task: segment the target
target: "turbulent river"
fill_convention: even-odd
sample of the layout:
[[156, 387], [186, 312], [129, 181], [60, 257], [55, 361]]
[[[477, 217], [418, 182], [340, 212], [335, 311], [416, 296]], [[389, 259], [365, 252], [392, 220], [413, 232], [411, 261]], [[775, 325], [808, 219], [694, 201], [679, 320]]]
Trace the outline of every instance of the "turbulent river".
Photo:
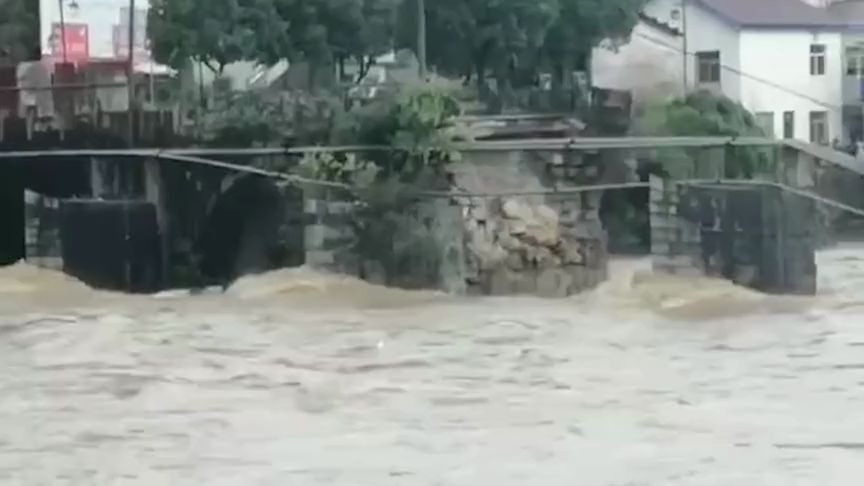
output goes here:
[[664, 277], [648, 274], [645, 260], [616, 261], [612, 280], [596, 291], [567, 301], [520, 298], [464, 299], [435, 294], [390, 290], [303, 270], [282, 271], [241, 280], [225, 294], [190, 296], [181, 292], [135, 297], [93, 291], [67, 277], [21, 265], [0, 269], [0, 484], [7, 485], [506, 485], [860, 485], [864, 476], [864, 247], [838, 247], [819, 254], [820, 295], [815, 298], [766, 297], [718, 281]]

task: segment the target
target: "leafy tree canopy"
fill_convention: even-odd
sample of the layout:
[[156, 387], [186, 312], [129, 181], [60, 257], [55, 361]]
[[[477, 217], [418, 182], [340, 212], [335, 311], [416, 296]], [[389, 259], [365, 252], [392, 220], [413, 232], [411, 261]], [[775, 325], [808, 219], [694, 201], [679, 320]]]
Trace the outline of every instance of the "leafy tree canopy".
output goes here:
[[716, 95], [708, 91], [697, 91], [683, 98], [678, 98], [666, 103], [650, 103], [642, 111], [636, 121], [635, 130], [642, 135], [696, 136], [764, 136], [764, 133], [757, 124], [754, 116], [741, 105], [722, 95]]
[[[500, 80], [516, 85], [533, 83], [537, 71], [550, 70], [560, 82], [568, 69], [586, 69], [591, 49], [605, 38], [628, 38], [647, 0], [436, 0], [427, 3], [428, 60], [442, 74], [460, 75], [467, 78], [474, 75], [480, 83], [490, 73]], [[408, 1], [404, 3], [400, 13], [398, 40], [400, 46], [415, 47], [416, 40], [416, 3]]]
[[31, 0], [0, 0], [0, 60], [15, 63], [34, 59], [39, 51], [39, 23], [36, 13], [35, 2]]
[[266, 58], [269, 54], [285, 52], [289, 46], [287, 33], [288, 24], [276, 14], [276, 6], [272, 0], [152, 0], [148, 21], [148, 32], [154, 56], [157, 61], [173, 66], [179, 66], [189, 58], [204, 63], [216, 72], [221, 72], [227, 64], [242, 60]]
[[[217, 70], [230, 62], [245, 60], [273, 63], [281, 59], [304, 59], [316, 61], [331, 61], [352, 58], [363, 60], [387, 51], [395, 46], [415, 49], [417, 30], [417, 2], [413, 0], [153, 0], [150, 16], [149, 34], [157, 60], [173, 66], [190, 57], [205, 62]], [[468, 77], [475, 76], [480, 82], [490, 74], [502, 81], [515, 85], [531, 84], [540, 69], [551, 71], [561, 80], [569, 69], [584, 69], [588, 64], [591, 49], [605, 38], [627, 38], [647, 0], [435, 0], [426, 2], [428, 60], [440, 73]]]
[[246, 60], [272, 64], [282, 59], [304, 59], [316, 61], [330, 61], [335, 59], [376, 55], [390, 49], [397, 0], [152, 0], [148, 28], [148, 33], [155, 57], [159, 62], [176, 66], [191, 58], [205, 63], [218, 73], [231, 62]]
[[[722, 95], [716, 95], [708, 91], [697, 91], [685, 97], [672, 100], [668, 102], [653, 102], [641, 109], [636, 118], [634, 125], [634, 134], [649, 136], [694, 136], [765, 137], [765, 133], [757, 123], [755, 117], [741, 105]], [[762, 149], [747, 147], [734, 148], [733, 157], [725, 157], [725, 175], [733, 177], [742, 176], [750, 178], [758, 172], [766, 170], [766, 165], [771, 156]], [[670, 149], [658, 152], [658, 159], [665, 162], [668, 170], [676, 176], [691, 176], [697, 156], [682, 149]]]

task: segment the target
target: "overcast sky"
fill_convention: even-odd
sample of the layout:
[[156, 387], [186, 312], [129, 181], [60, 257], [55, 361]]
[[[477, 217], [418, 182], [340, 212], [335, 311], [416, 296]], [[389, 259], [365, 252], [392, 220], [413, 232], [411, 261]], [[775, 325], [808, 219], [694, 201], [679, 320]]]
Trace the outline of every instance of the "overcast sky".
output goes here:
[[[74, 0], [62, 0], [65, 6], [64, 11], [66, 23], [87, 23], [89, 30], [89, 48], [91, 57], [113, 57], [114, 53], [113, 44], [113, 25], [120, 23], [120, 9], [129, 6], [129, 0]], [[43, 55], [50, 53], [50, 47], [49, 38], [51, 34], [51, 24], [60, 22], [60, 12], [58, 0], [40, 0], [40, 13], [41, 43]], [[149, 0], [136, 0], [136, 10], [144, 8], [149, 5]], [[71, 7], [72, 2], [79, 4], [77, 9]]]

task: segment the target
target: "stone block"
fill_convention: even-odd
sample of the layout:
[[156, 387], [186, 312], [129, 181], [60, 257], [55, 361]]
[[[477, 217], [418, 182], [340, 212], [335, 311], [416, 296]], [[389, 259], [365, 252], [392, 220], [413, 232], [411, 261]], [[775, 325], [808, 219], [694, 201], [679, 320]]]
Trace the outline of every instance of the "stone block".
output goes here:
[[538, 247], [535, 258], [536, 267], [540, 269], [552, 269], [561, 267], [561, 259], [554, 254], [549, 248], [543, 247]]
[[330, 215], [340, 215], [353, 214], [357, 209], [356, 203], [349, 201], [328, 201], [326, 204], [326, 213]]
[[563, 240], [559, 250], [561, 255], [562, 263], [565, 265], [584, 265], [586, 262], [586, 258], [582, 248], [582, 243], [578, 240], [573, 239]]
[[653, 257], [652, 264], [655, 271], [659, 271], [678, 274], [680, 270], [687, 269], [695, 269], [700, 270], [699, 266], [697, 265], [692, 257], [688, 256], [672, 255], [674, 256], [661, 256], [657, 255]]
[[517, 282], [519, 275], [505, 268], [499, 268], [488, 273], [486, 285], [486, 294], [493, 296], [501, 296], [512, 295], [516, 293], [517, 286]]
[[509, 252], [506, 262], [507, 268], [514, 271], [520, 271], [525, 270], [526, 264], [521, 253], [517, 252]]
[[509, 219], [528, 221], [535, 219], [534, 212], [529, 205], [514, 199], [507, 199], [502, 206], [502, 212], [505, 217]]
[[506, 250], [512, 252], [516, 251], [520, 251], [524, 249], [525, 245], [522, 241], [515, 237], [508, 234], [504, 234], [499, 237], [498, 243]]
[[651, 246], [651, 253], [655, 255], [666, 255], [670, 254], [671, 248], [670, 244], [661, 240], [653, 240]]
[[535, 295], [537, 291], [537, 271], [533, 270], [527, 270], [520, 272], [514, 276], [513, 285], [513, 292], [519, 295]]
[[565, 271], [570, 275], [570, 285], [568, 289], [568, 295], [576, 295], [592, 288], [592, 285], [590, 279], [591, 270], [583, 266], [571, 266], [569, 267], [565, 267]]
[[304, 232], [304, 247], [311, 250], [314, 249], [321, 249], [324, 247], [327, 234], [327, 227], [319, 224], [317, 225], [310, 225], [305, 227]]
[[553, 298], [559, 298], [569, 296], [571, 285], [573, 281], [572, 276], [567, 272], [561, 269], [547, 269], [540, 272], [537, 278], [537, 295], [542, 297]]
[[331, 266], [336, 264], [336, 260], [334, 252], [330, 251], [313, 250], [311, 251], [307, 251], [305, 260], [307, 265], [314, 268], [325, 266]]

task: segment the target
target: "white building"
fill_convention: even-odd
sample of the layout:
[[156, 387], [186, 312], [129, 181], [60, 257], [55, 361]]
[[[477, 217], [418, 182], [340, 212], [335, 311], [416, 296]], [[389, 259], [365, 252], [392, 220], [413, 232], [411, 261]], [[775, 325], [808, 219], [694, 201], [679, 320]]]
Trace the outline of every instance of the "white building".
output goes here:
[[[858, 27], [864, 27], [864, 15], [841, 15], [851, 2], [829, 2], [822, 0], [741, 0], [691, 0], [684, 3], [683, 20], [687, 58], [688, 89], [717, 89], [755, 113], [764, 128], [776, 136], [818, 143], [828, 143], [836, 139], [844, 143], [862, 139], [862, 118], [860, 80], [860, 68], [853, 69], [846, 57], [847, 46], [856, 42]], [[810, 3], [827, 6], [817, 8]]]
[[[678, 96], [685, 90], [707, 89], [720, 92], [741, 103], [758, 117], [759, 123], [775, 136], [828, 144], [835, 139], [845, 144], [864, 139], [864, 112], [862, 108], [864, 65], [864, 0], [653, 0], [645, 10], [628, 44], [616, 53], [597, 49], [593, 64], [596, 87], [633, 90], [634, 98], [657, 96]], [[684, 33], [677, 37], [670, 31], [663, 32], [652, 25], [665, 25]]]

